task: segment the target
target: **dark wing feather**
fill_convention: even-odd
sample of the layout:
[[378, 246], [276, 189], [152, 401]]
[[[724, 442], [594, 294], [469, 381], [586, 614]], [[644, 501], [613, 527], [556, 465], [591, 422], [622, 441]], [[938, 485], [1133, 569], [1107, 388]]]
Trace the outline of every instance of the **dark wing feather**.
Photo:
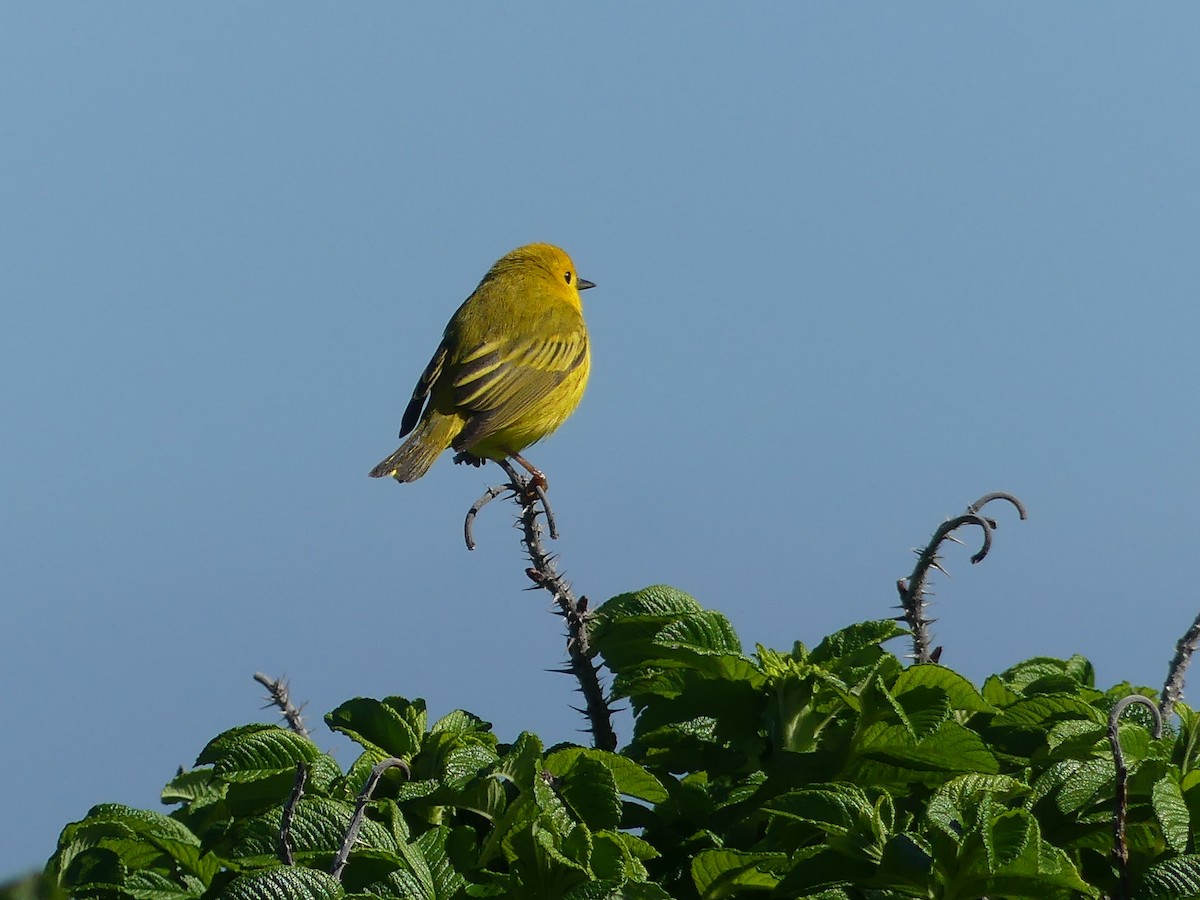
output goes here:
[[447, 356], [447, 341], [443, 340], [422, 374], [414, 390], [404, 413], [399, 434], [400, 439], [404, 437], [414, 429], [419, 420], [427, 398], [434, 383], [441, 373]]

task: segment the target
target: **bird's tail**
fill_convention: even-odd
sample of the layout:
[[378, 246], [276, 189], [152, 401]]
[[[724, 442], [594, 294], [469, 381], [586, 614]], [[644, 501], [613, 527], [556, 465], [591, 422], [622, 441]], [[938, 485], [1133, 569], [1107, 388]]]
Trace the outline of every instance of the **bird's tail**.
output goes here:
[[442, 452], [448, 448], [456, 435], [462, 430], [463, 422], [458, 417], [441, 415], [436, 413], [421, 420], [415, 430], [397, 450], [371, 470], [370, 477], [393, 477], [400, 482], [412, 482], [424, 475]]

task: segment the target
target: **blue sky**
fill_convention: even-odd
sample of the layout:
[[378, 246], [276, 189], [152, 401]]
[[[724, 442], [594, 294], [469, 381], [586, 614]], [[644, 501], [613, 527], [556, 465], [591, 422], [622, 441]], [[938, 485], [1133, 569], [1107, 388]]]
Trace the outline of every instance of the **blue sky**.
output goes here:
[[[666, 581], [727, 614], [745, 642], [785, 649], [853, 622], [891, 615], [897, 581], [939, 522], [988, 490], [1014, 491], [1029, 505], [1028, 523], [1002, 509], [993, 556], [976, 568], [954, 547], [936, 584], [942, 661], [976, 680], [1033, 655], [1088, 655], [1101, 682], [1161, 683], [1175, 643], [1200, 608], [1193, 577], [1200, 261], [1198, 10], [1194, 5], [1024, 4], [529, 5], [101, 4], [28, 3], [0, 9], [0, 416], [0, 623], [4, 633], [0, 805], [23, 823], [0, 850], [0, 879], [43, 863], [63, 825], [103, 800], [155, 807], [159, 788], [221, 729], [270, 718], [253, 672], [286, 673], [314, 720], [352, 695], [425, 697], [434, 716], [461, 706], [493, 722], [505, 741], [529, 728], [549, 742], [582, 738], [569, 679], [545, 672], [564, 658], [560, 623], [527, 587], [510, 509], [495, 503], [480, 516], [475, 553], [461, 545], [462, 514], [498, 473], [439, 464], [412, 486], [367, 479], [366, 471], [393, 448], [402, 408], [448, 317], [498, 255], [534, 239], [562, 244], [597, 288], [583, 297], [593, 341], [592, 381], [578, 413], [530, 456], [550, 476], [563, 568], [591, 600]], [[350, 748], [322, 729], [316, 739], [349, 764]]]

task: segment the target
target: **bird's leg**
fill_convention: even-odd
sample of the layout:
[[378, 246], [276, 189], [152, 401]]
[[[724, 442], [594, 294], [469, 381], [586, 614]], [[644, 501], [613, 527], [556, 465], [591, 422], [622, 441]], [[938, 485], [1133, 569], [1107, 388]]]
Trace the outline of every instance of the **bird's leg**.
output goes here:
[[557, 540], [559, 536], [554, 516], [546, 495], [546, 482], [543, 474], [516, 453], [510, 453], [511, 457], [519, 462], [531, 475], [528, 481], [521, 478], [507, 458], [497, 462], [509, 477], [519, 502], [524, 509], [529, 510], [537, 503], [541, 503], [551, 539]]
[[545, 491], [548, 487], [548, 483], [544, 473], [530, 463], [518, 453], [513, 452], [508, 455], [514, 460], [532, 476], [531, 487], [537, 490]]

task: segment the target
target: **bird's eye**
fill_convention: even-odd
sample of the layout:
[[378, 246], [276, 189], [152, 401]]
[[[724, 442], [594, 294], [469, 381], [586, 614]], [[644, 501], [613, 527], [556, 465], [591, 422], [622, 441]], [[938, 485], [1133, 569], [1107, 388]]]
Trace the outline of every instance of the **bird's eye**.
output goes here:
[[565, 280], [568, 285], [572, 282], [572, 274], [569, 270], [565, 274]]

